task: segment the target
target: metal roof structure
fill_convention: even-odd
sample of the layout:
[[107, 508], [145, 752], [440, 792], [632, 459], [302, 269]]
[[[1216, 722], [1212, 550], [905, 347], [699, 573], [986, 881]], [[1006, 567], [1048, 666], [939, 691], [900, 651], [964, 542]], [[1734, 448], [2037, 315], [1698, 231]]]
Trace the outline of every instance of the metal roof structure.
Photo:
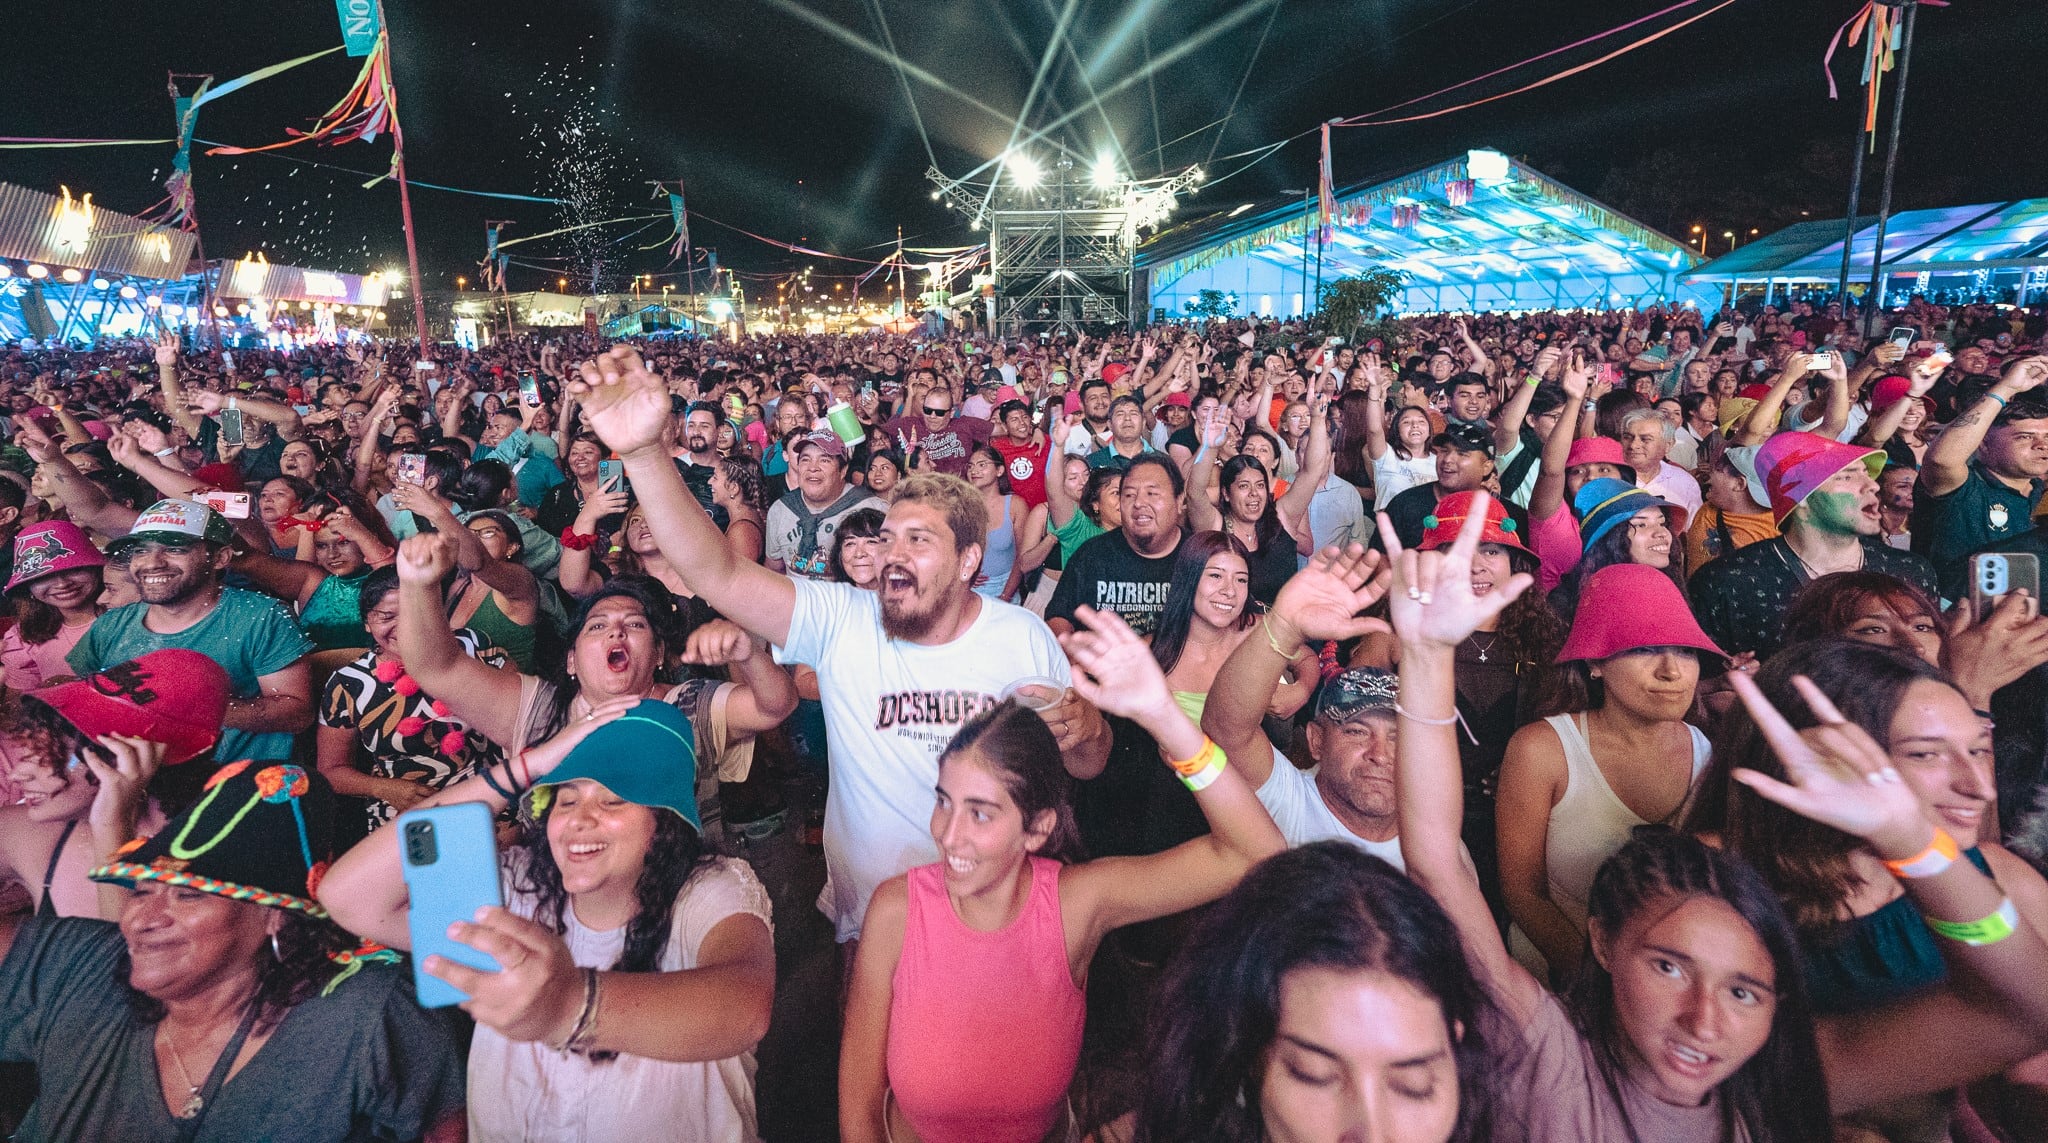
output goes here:
[[[1908, 211], [1891, 216], [1886, 229], [1883, 257], [1887, 274], [1951, 274], [2048, 268], [2048, 197], [2012, 201]], [[1735, 250], [1684, 275], [1688, 283], [1838, 281], [1847, 219], [1798, 223]], [[1851, 249], [1851, 283], [1868, 283], [1876, 234], [1876, 217], [1858, 217]]]
[[1246, 205], [1163, 231], [1140, 247], [1135, 258], [1153, 309], [1174, 316], [1205, 288], [1236, 296], [1241, 311], [1287, 317], [1313, 308], [1316, 286], [1377, 265], [1408, 273], [1407, 287], [1394, 308], [1399, 312], [1605, 307], [1718, 299], [1717, 289], [1685, 290], [1680, 280], [1702, 260], [1691, 248], [1496, 151], [1481, 149], [1409, 174], [1350, 186], [1335, 194], [1336, 207], [1327, 233], [1319, 226], [1313, 197]]

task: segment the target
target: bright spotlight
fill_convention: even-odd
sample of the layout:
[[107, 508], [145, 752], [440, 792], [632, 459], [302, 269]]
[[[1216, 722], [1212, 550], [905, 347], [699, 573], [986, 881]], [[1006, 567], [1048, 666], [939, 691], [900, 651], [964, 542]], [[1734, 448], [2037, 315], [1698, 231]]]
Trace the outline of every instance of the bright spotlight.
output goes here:
[[235, 312], [241, 316], [247, 316], [250, 312], [250, 306], [246, 303], [238, 303], [235, 308]]
[[1490, 149], [1473, 149], [1468, 151], [1467, 175], [1475, 181], [1494, 181], [1507, 179], [1510, 174], [1510, 165], [1508, 157], [1501, 153]]
[[12, 268], [6, 263], [0, 261], [0, 279], [6, 279], [12, 275]]
[[84, 279], [83, 272], [75, 268], [65, 268], [61, 273], [61, 279], [67, 283], [74, 284], [81, 283]]
[[1091, 170], [1091, 182], [1096, 188], [1106, 189], [1114, 187], [1121, 179], [1113, 156], [1106, 152], [1098, 156]]
[[49, 273], [48, 268], [40, 264], [31, 263], [27, 266], [26, 271], [27, 275], [33, 279], [42, 279], [47, 277]]
[[155, 309], [160, 307], [164, 304], [161, 296], [155, 295], [151, 295], [145, 299], [145, 304], [148, 308]]
[[1005, 161], [1005, 166], [1013, 182], [1021, 189], [1029, 189], [1038, 185], [1042, 177], [1042, 171], [1036, 162], [1027, 155], [1014, 153]]
[[138, 296], [139, 292], [133, 285], [123, 285], [120, 289], [119, 293], [122, 298], [126, 300], [133, 300]]
[[110, 283], [105, 277], [95, 277], [92, 281], [92, 288], [96, 291], [104, 292], [110, 288]]
[[226, 318], [230, 312], [225, 305], [217, 304], [213, 308], [213, 313], [216, 318]]
[[174, 318], [182, 316], [184, 312], [184, 308], [181, 304], [175, 303], [169, 303], [162, 307], [163, 311], [166, 315]]

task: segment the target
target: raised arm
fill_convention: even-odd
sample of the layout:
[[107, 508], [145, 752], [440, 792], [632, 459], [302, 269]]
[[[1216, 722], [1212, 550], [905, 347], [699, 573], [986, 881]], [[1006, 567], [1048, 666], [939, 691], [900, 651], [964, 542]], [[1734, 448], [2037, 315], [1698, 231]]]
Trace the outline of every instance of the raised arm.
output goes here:
[[[597, 566], [598, 547], [595, 543], [580, 548], [563, 543], [556, 573], [558, 582], [564, 591], [579, 599], [595, 594], [603, 585], [604, 579]], [[575, 520], [570, 526], [572, 533], [583, 536], [601, 536], [598, 523], [611, 514], [624, 512], [631, 496], [624, 490], [599, 491], [586, 498]]]
[[1999, 379], [1970, 407], [1949, 424], [1927, 449], [1919, 481], [1920, 485], [1936, 496], [1945, 495], [1960, 487], [1968, 479], [1968, 464], [1980, 447], [1994, 420], [2012, 398], [2041, 386], [2048, 378], [2048, 356], [2035, 355], [2014, 360], [2005, 366]]
[[1328, 416], [1330, 397], [1329, 393], [1319, 393], [1312, 400], [1311, 424], [1296, 474], [1287, 491], [1279, 500], [1277, 507], [1283, 519], [1306, 523], [1309, 503], [1328, 477], [1333, 465]]
[[236, 410], [246, 417], [270, 423], [276, 428], [281, 439], [289, 441], [298, 439], [302, 431], [302, 422], [296, 411], [290, 407], [262, 398], [237, 394], [222, 394], [208, 390], [192, 390], [187, 397], [187, 406], [193, 413], [203, 416], [214, 416], [225, 410]]
[[202, 429], [201, 419], [187, 408], [186, 392], [178, 375], [179, 341], [176, 332], [166, 331], [158, 339], [155, 346], [155, 358], [164, 399], [165, 412], [196, 441]]
[[1222, 530], [1224, 526], [1223, 506], [1219, 501], [1227, 494], [1226, 490], [1216, 488], [1216, 499], [1211, 499], [1210, 489], [1217, 484], [1217, 451], [1227, 432], [1229, 412], [1218, 405], [1209, 423], [1198, 426], [1201, 442], [1187, 484], [1185, 497], [1189, 525], [1196, 531]]
[[471, 529], [456, 517], [449, 504], [419, 484], [400, 484], [394, 488], [394, 500], [397, 506], [432, 522], [435, 528], [454, 542], [457, 566], [473, 574], [492, 589], [516, 604], [531, 605], [538, 603], [539, 589], [534, 574], [519, 562], [494, 558]]
[[443, 700], [457, 716], [510, 752], [524, 747], [519, 727], [520, 677], [516, 671], [495, 669], [464, 653], [445, 619], [443, 585], [455, 566], [454, 541], [442, 533], [420, 533], [401, 542], [397, 556], [400, 608], [397, 635], [398, 651], [407, 671], [427, 693]]
[[1559, 350], [1553, 347], [1547, 347], [1540, 352], [1530, 374], [1517, 385], [1501, 410], [1493, 435], [1496, 456], [1504, 456], [1519, 441], [1521, 431], [1534, 396], [1550, 366], [1554, 364]]
[[112, 501], [96, 483], [80, 472], [58, 444], [42, 434], [26, 417], [16, 422], [22, 426], [17, 435], [18, 442], [51, 480], [59, 501], [69, 514], [71, 520], [92, 531], [108, 537], [126, 534], [140, 512]]
[[1509, 955], [1460, 842], [1463, 814], [1463, 787], [1456, 734], [1455, 648], [1489, 616], [1497, 614], [1533, 582], [1521, 573], [1485, 596], [1472, 595], [1469, 569], [1485, 523], [1484, 493], [1451, 549], [1445, 554], [1403, 552], [1384, 513], [1379, 520], [1395, 570], [1389, 597], [1391, 617], [1400, 642], [1396, 791], [1400, 847], [1408, 876], [1430, 893], [1458, 927], [1467, 955], [1486, 977], [1498, 999], [1525, 1021], [1542, 1001], [1543, 987]]
[[1563, 505], [1566, 486], [1566, 468], [1572, 444], [1577, 438], [1580, 425], [1579, 411], [1583, 405], [1592, 379], [1592, 371], [1576, 350], [1562, 376], [1561, 385], [1566, 398], [1564, 413], [1557, 420], [1544, 444], [1537, 481], [1532, 492], [1528, 515], [1532, 521], [1550, 519]]
[[786, 643], [795, 603], [795, 586], [785, 577], [739, 559], [683, 482], [664, 444], [670, 424], [667, 386], [647, 370], [636, 349], [620, 345], [581, 366], [581, 379], [571, 384], [595, 433], [621, 457], [634, 491], [646, 509], [648, 522], [658, 547], [691, 588], [717, 611], [774, 644]]
[[1784, 369], [1771, 381], [1769, 390], [1743, 422], [1733, 443], [1748, 446], [1760, 445], [1777, 431], [1786, 399], [1793, 384], [1812, 373], [1812, 355], [1799, 353], [1790, 356]]
[[1389, 446], [1386, 404], [1391, 378], [1382, 366], [1378, 354], [1360, 354], [1360, 368], [1365, 376], [1369, 401], [1365, 411], [1365, 447], [1367, 461], [1376, 461], [1387, 454]]
[[1060, 640], [1073, 662], [1073, 686], [1086, 699], [1108, 713], [1132, 719], [1152, 735], [1161, 752], [1192, 791], [1210, 827], [1209, 834], [1155, 855], [1104, 859], [1068, 867], [1061, 881], [1062, 913], [1082, 931], [1068, 938], [1069, 957], [1084, 967], [1103, 933], [1113, 928], [1182, 911], [1227, 893], [1254, 864], [1285, 849], [1285, 842], [1245, 774], [1232, 768], [1174, 701], [1163, 674], [1145, 643], [1115, 614], [1083, 607], [1074, 616], [1083, 627]]
[[681, 659], [686, 664], [728, 668], [731, 677], [726, 716], [730, 734], [736, 739], [775, 729], [796, 710], [798, 695], [790, 672], [775, 664], [763, 640], [727, 620], [719, 619], [704, 624], [690, 634]]

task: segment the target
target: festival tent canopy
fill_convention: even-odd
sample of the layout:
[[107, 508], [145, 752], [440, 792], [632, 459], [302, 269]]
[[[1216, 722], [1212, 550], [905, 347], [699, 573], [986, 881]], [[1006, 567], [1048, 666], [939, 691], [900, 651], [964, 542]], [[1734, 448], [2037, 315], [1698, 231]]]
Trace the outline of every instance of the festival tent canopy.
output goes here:
[[189, 271], [196, 242], [194, 234], [95, 206], [90, 193], [74, 196], [67, 187], [57, 195], [0, 182], [0, 260], [14, 260], [10, 273], [26, 273], [36, 265], [55, 276], [63, 270], [156, 280], [181, 278]]
[[1396, 178], [1369, 181], [1339, 190], [1327, 231], [1321, 230], [1314, 197], [1246, 204], [1163, 231], [1138, 248], [1139, 292], [1168, 317], [1181, 312], [1206, 289], [1235, 297], [1239, 311], [1286, 317], [1314, 308], [1315, 282], [1327, 283], [1374, 266], [1405, 272], [1408, 284], [1392, 307], [1398, 312], [1559, 309], [1718, 300], [1718, 291], [1685, 288], [1679, 279], [1700, 260], [1689, 247], [1496, 151], [1478, 150]]
[[[2009, 280], [2034, 272], [2036, 284], [2047, 278], [2048, 260], [2048, 197], [2022, 200], [1908, 211], [1890, 217], [1883, 242], [1886, 275], [1971, 275], [1982, 290], [2002, 271]], [[1699, 284], [1789, 284], [1838, 281], [1848, 220], [1799, 222], [1694, 269], [1684, 279]], [[1877, 228], [1876, 216], [1858, 217], [1850, 251], [1850, 280], [1857, 284], [1868, 283]]]

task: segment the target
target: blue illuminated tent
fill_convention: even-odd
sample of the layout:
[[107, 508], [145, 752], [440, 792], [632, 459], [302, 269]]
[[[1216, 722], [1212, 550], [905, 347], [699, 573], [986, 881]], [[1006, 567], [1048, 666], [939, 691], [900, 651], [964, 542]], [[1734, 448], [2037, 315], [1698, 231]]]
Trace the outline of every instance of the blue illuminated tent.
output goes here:
[[1167, 317], [1177, 316], [1206, 289], [1235, 297], [1238, 312], [1288, 318], [1313, 308], [1316, 286], [1376, 265], [1409, 274], [1397, 312], [1606, 308], [1686, 301], [1711, 306], [1720, 291], [1681, 285], [1681, 278], [1700, 261], [1692, 249], [1493, 150], [1479, 150], [1401, 177], [1341, 189], [1326, 241], [1319, 232], [1313, 198], [1237, 206], [1162, 232], [1138, 248], [1136, 294]]
[[[1884, 245], [1885, 283], [1890, 305], [1904, 301], [1901, 291], [2010, 300], [2007, 291], [2018, 289], [2035, 298], [2048, 283], [2048, 197], [2013, 201], [1902, 212], [1889, 218]], [[1839, 281], [1846, 220], [1801, 222], [1743, 246], [1686, 274], [1687, 282], [1732, 290], [1737, 294], [1762, 292], [1767, 299], [1818, 284], [1831, 288]], [[1859, 294], [1869, 283], [1876, 230], [1876, 216], [1859, 218], [1851, 250], [1851, 287]]]

